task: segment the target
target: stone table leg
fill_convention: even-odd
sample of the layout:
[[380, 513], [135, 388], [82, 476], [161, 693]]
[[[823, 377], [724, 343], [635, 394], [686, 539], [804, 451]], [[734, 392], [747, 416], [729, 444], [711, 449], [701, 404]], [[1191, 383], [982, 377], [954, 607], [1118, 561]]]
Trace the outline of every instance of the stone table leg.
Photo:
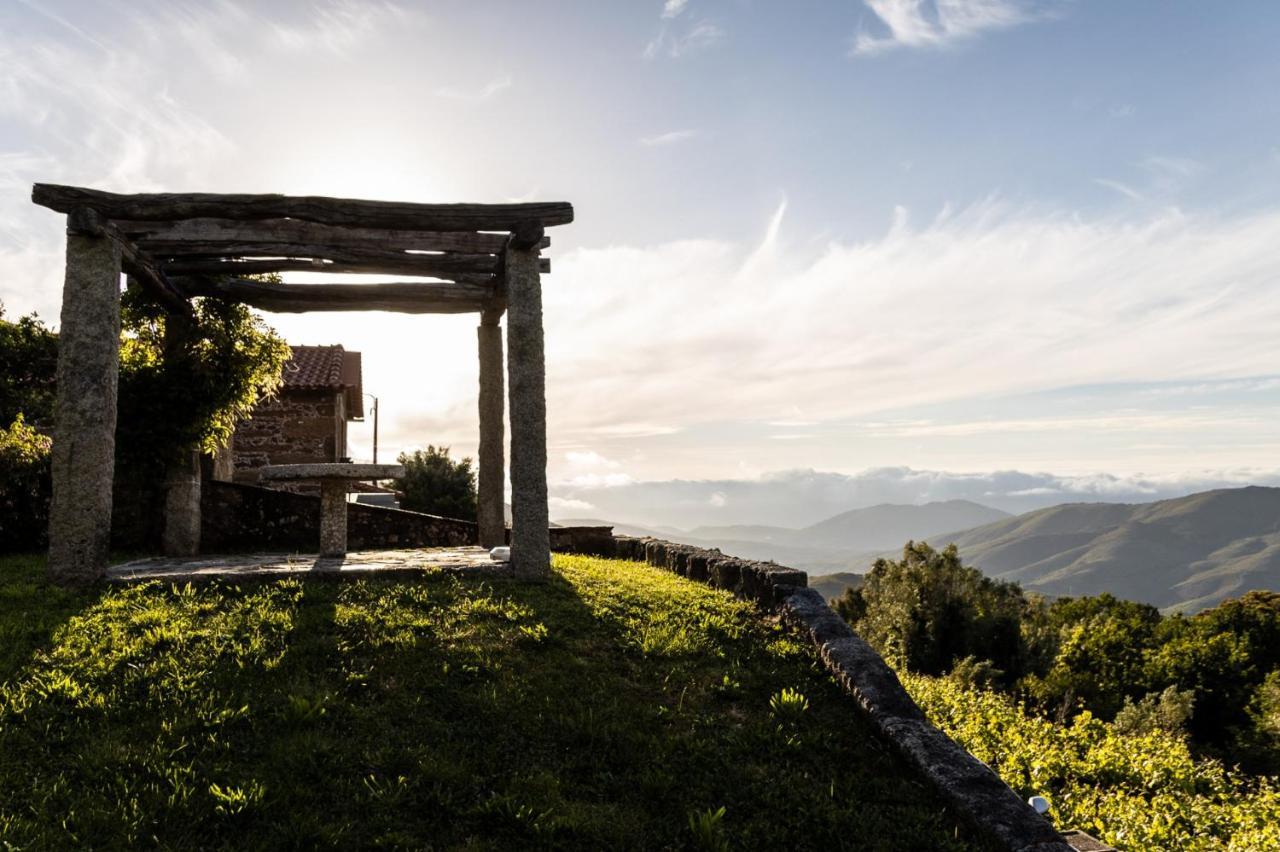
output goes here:
[[346, 554], [347, 536], [347, 481], [335, 479], [323, 479], [321, 483], [320, 556], [342, 556]]

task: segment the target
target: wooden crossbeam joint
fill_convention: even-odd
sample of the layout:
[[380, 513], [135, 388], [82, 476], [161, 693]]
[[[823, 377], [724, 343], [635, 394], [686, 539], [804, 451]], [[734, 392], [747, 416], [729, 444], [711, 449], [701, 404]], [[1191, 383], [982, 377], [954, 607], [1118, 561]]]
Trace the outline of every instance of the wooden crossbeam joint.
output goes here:
[[520, 223], [512, 229], [510, 243], [513, 248], [527, 250], [539, 246], [544, 236], [544, 225], [539, 221], [526, 221]]
[[72, 234], [106, 237], [120, 246], [122, 271], [131, 276], [169, 313], [187, 316], [192, 315], [192, 307], [181, 289], [172, 283], [159, 268], [109, 221], [93, 208], [77, 207], [67, 212], [67, 233]]

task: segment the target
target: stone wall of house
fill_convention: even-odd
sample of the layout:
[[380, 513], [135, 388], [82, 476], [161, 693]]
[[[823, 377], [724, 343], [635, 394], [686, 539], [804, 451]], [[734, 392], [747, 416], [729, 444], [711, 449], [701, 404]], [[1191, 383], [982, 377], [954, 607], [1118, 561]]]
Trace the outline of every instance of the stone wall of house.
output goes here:
[[[319, 497], [242, 484], [205, 480], [202, 490], [202, 551], [206, 553], [226, 553], [260, 551], [314, 552], [318, 546], [320, 505]], [[475, 545], [479, 539], [476, 523], [396, 509], [350, 503], [348, 507], [348, 546], [350, 550], [414, 547]]]
[[238, 424], [234, 435], [232, 448], [236, 482], [257, 482], [256, 468], [271, 464], [294, 464], [338, 461], [346, 452], [346, 423], [342, 391], [288, 389], [272, 400], [263, 402], [256, 406], [251, 418]]

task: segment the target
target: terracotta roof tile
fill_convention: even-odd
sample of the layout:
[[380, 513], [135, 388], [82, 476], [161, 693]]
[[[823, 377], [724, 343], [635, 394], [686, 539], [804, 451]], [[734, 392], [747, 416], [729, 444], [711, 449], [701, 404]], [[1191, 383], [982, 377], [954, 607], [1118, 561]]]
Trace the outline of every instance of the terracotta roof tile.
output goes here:
[[284, 389], [315, 390], [345, 390], [346, 404], [346, 420], [362, 420], [364, 416], [362, 386], [362, 353], [345, 351], [341, 345], [326, 346], [291, 346], [292, 356], [285, 366], [282, 378]]
[[283, 385], [287, 388], [310, 389], [342, 389], [348, 385], [343, 380], [344, 348], [340, 345], [332, 346], [291, 346], [292, 356], [285, 366], [283, 374]]

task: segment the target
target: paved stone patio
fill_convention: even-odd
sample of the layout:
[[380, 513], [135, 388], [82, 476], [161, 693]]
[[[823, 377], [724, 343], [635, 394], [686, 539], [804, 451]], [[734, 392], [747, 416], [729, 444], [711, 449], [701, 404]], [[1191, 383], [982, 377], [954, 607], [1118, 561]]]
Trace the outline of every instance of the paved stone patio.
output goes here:
[[151, 557], [109, 566], [106, 578], [114, 583], [159, 579], [173, 581], [220, 579], [274, 578], [299, 576], [364, 577], [375, 573], [444, 571], [455, 573], [473, 573], [494, 576], [510, 574], [509, 562], [495, 562], [484, 547], [463, 547], [365, 551], [348, 553], [340, 557], [322, 557], [315, 554], [247, 554], [220, 556], [176, 557]]

